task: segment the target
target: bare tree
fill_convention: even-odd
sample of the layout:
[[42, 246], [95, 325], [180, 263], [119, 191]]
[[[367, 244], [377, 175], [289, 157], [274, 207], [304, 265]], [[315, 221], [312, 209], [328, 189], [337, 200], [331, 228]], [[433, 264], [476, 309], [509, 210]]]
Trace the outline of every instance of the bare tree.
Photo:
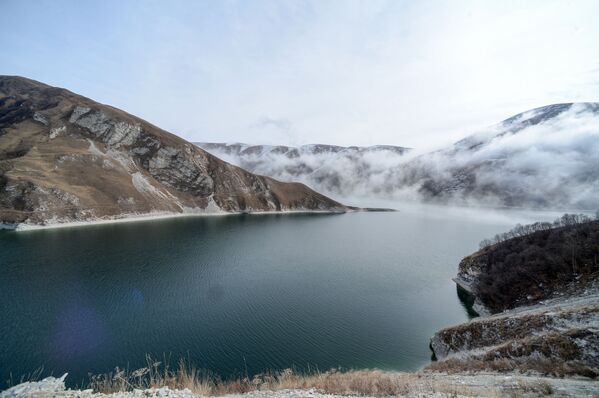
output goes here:
[[581, 224], [593, 221], [593, 219], [599, 220], [599, 210], [596, 211], [595, 219], [584, 214], [570, 214], [566, 213], [560, 217], [553, 221], [553, 223], [547, 222], [537, 222], [525, 225], [517, 224], [515, 227], [508, 231], [503, 233], [497, 234], [491, 239], [485, 239], [479, 243], [479, 247], [481, 250], [487, 247], [513, 238], [525, 236], [538, 231], [542, 231], [551, 229]]

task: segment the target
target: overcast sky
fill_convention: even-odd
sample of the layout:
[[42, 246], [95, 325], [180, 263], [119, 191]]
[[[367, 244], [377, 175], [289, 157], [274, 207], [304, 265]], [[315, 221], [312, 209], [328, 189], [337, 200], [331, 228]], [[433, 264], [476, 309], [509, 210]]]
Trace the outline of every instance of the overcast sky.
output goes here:
[[321, 1], [86, 1], [34, 1], [0, 0], [0, 74], [21, 75], [61, 87], [126, 110], [189, 140], [285, 144], [327, 143], [345, 145], [393, 144], [420, 148], [443, 145], [509, 116], [531, 108], [557, 102], [599, 101], [599, 1]]

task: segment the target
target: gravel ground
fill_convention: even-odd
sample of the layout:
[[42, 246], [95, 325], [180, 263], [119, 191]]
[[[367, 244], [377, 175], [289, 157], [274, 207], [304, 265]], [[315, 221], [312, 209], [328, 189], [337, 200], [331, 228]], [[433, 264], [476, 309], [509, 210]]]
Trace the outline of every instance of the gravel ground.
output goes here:
[[[533, 397], [542, 396], [565, 397], [599, 397], [599, 382], [580, 379], [563, 379], [509, 375], [487, 374], [461, 375], [447, 375], [439, 373], [421, 373], [418, 381], [414, 383], [413, 392], [408, 392], [405, 397], [432, 397], [436, 398], [473, 396], [490, 397], [506, 396], [515, 397]], [[65, 375], [60, 378], [49, 377], [37, 382], [26, 382], [13, 387], [0, 393], [0, 398], [26, 397], [35, 398], [146, 398], [154, 397], [175, 398], [202, 398], [202, 396], [193, 394], [190, 390], [172, 390], [167, 387], [156, 389], [138, 390], [108, 394], [94, 393], [90, 390], [74, 390], [66, 389], [64, 383]], [[225, 398], [264, 398], [268, 397], [279, 398], [344, 398], [352, 395], [333, 395], [320, 392], [313, 389], [303, 390], [256, 391], [250, 393], [226, 395]]]

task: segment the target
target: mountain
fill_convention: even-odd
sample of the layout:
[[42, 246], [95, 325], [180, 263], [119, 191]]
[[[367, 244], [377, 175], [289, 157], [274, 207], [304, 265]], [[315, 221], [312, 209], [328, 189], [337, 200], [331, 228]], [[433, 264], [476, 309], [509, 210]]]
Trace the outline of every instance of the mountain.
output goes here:
[[188, 142], [124, 111], [99, 103], [66, 90], [20, 77], [0, 76], [0, 223], [6, 226], [33, 225], [99, 220], [156, 214], [311, 210], [324, 211], [346, 211], [347, 207], [318, 193], [299, 183], [283, 183], [272, 178], [256, 175], [223, 161]]
[[469, 136], [447, 148], [420, 156], [406, 163], [396, 170], [398, 186], [416, 192], [421, 199], [440, 202], [455, 201], [462, 203], [479, 203], [491, 205], [526, 207], [558, 207], [592, 209], [599, 207], [599, 103], [569, 103], [550, 105], [525, 112], [509, 118], [485, 131]]
[[241, 144], [197, 143], [203, 148], [251, 171], [288, 181], [293, 180], [301, 181], [321, 192], [340, 198], [369, 197], [375, 196], [386, 199], [408, 199], [429, 202], [539, 208], [564, 208], [599, 209], [599, 103], [567, 103], [546, 106], [521, 113], [437, 151], [416, 154], [416, 150], [393, 146], [355, 147], [340, 147], [324, 145], [309, 145], [295, 148], [282, 146], [252, 146]]
[[214, 143], [204, 143], [198, 142], [198, 146], [232, 163], [256, 173], [270, 176], [286, 181], [300, 181], [317, 190], [340, 197], [380, 195], [387, 195], [385, 183], [392, 173], [394, 168], [400, 164], [410, 149], [404, 147], [385, 145], [365, 147], [351, 146], [347, 147], [321, 144], [304, 145], [299, 147], [258, 145]]

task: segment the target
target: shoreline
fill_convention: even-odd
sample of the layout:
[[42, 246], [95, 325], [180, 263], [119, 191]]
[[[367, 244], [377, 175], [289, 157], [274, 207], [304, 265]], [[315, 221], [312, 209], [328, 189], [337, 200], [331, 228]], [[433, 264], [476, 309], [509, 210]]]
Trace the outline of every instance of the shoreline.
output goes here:
[[0, 230], [6, 230], [10, 231], [21, 232], [65, 228], [72, 228], [101, 225], [137, 222], [145, 222], [179, 218], [196, 217], [213, 217], [224, 216], [247, 215], [297, 214], [342, 214], [361, 211], [362, 210], [348, 209], [343, 211], [327, 210], [291, 210], [269, 211], [250, 211], [228, 212], [195, 212], [173, 213], [166, 213], [162, 212], [124, 215], [123, 217], [107, 219], [101, 219], [81, 221], [57, 222], [44, 225], [37, 224], [17, 223], [19, 224], [0, 223]]

